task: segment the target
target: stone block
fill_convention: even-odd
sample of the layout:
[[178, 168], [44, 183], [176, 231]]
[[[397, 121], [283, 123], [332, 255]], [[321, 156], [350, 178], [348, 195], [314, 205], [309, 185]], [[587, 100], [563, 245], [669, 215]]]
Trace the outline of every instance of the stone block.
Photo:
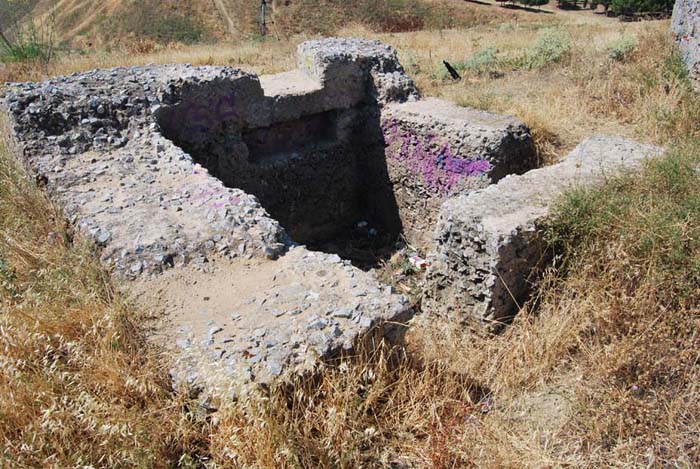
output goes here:
[[441, 203], [450, 198], [488, 185], [511, 173], [521, 173], [535, 166], [535, 154], [530, 131], [524, 123], [515, 118], [458, 106], [447, 101], [431, 98], [414, 102], [390, 103], [382, 108], [382, 126], [385, 143], [387, 147], [386, 158], [390, 177], [393, 183], [404, 233], [412, 245], [427, 251], [432, 244], [432, 235]]
[[683, 58], [689, 70], [694, 78], [700, 78], [700, 1], [696, 0], [677, 0], [674, 6], [671, 29], [674, 36], [679, 45]]
[[[414, 313], [407, 300], [337, 255], [312, 252], [296, 243], [331, 237], [353, 226], [376, 206], [384, 207], [371, 187], [388, 187], [379, 119], [381, 105], [391, 101], [417, 98], [417, 90], [400, 65], [394, 50], [377, 42], [352, 39], [334, 39], [301, 44], [300, 61], [310, 67], [263, 78], [233, 68], [154, 65], [84, 72], [39, 83], [21, 83], [8, 85], [2, 102], [29, 167], [46, 181], [50, 197], [63, 207], [66, 217], [100, 248], [101, 259], [127, 291], [137, 295], [145, 308], [168, 317], [156, 332], [166, 347], [178, 347], [172, 368], [174, 381], [202, 388], [204, 397], [229, 397], [248, 385], [268, 384], [279, 376], [307, 371], [341, 352], [375, 327], [407, 320]], [[376, 127], [370, 136], [364, 134], [370, 122]]]
[[394, 101], [414, 100], [419, 98], [419, 94], [412, 80], [406, 74], [400, 63], [395, 49], [378, 41], [353, 38], [330, 38], [321, 40], [304, 42], [298, 46], [298, 68], [320, 81], [330, 96], [339, 103], [352, 102], [370, 96], [382, 104]]
[[485, 323], [501, 322], [510, 319], [526, 299], [530, 289], [530, 275], [544, 256], [543, 245], [539, 230], [540, 224], [549, 214], [553, 203], [567, 190], [603, 182], [607, 178], [624, 171], [638, 170], [645, 159], [661, 154], [661, 149], [616, 137], [596, 136], [583, 142], [558, 164], [503, 178], [499, 183], [469, 194], [450, 199], [443, 204], [435, 231], [435, 251], [430, 254], [425, 295], [424, 311], [439, 314], [453, 314], [463, 319], [470, 319]]

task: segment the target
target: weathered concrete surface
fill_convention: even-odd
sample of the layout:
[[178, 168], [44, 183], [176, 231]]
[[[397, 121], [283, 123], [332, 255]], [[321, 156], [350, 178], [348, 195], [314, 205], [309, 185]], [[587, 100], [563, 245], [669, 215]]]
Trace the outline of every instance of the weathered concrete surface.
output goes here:
[[[279, 213], [300, 213], [311, 229], [325, 223], [322, 217], [345, 216], [353, 224], [360, 185], [356, 173], [364, 168], [350, 150], [351, 140], [373, 114], [379, 130], [378, 99], [413, 99], [418, 96], [410, 79], [404, 76], [393, 49], [368, 40], [329, 40], [300, 45], [314, 69], [263, 78], [225, 67], [155, 66], [97, 70], [43, 82], [11, 85], [3, 102], [29, 165], [46, 184], [53, 198], [65, 207], [65, 215], [100, 246], [102, 259], [120, 279], [140, 279], [125, 286], [147, 305], [158, 282], [171, 281], [172, 291], [149, 305], [166, 316], [159, 334], [168, 348], [179, 334], [196, 334], [198, 325], [207, 324], [203, 337], [181, 337], [182, 349], [174, 355], [173, 378], [204, 388], [207, 396], [225, 397], [246, 384], [267, 382], [287, 371], [298, 371], [346, 347], [380, 322], [406, 320], [412, 313], [406, 299], [388, 291], [372, 275], [353, 268], [335, 256], [313, 253], [295, 244], [257, 199], [279, 202]], [[204, 292], [219, 309], [204, 311], [195, 300]], [[383, 160], [383, 144], [371, 138], [377, 149], [362, 154]], [[235, 270], [243, 263], [254, 263], [258, 271]], [[324, 205], [338, 200], [338, 207]], [[255, 189], [253, 195], [241, 186]]]
[[[202, 264], [210, 253], [278, 256], [289, 243], [288, 231], [296, 241], [308, 242], [333, 235], [364, 219], [390, 233], [429, 233], [438, 200], [485, 184], [512, 170], [527, 167], [531, 141], [526, 128], [518, 121], [467, 110], [434, 99], [405, 108], [390, 107], [391, 101], [410, 102], [420, 98], [414, 84], [405, 74], [392, 48], [372, 40], [328, 39], [299, 45], [299, 70], [261, 78], [231, 68], [178, 65], [137, 67], [87, 72], [44, 82], [12, 85], [4, 101], [31, 168], [45, 181], [57, 200], [66, 207], [67, 216], [102, 247], [102, 260], [120, 276], [133, 277], [193, 261]], [[382, 131], [382, 114], [411, 138], [425, 141], [418, 161], [402, 161], [401, 151], [394, 159], [390, 144], [388, 164], [384, 148], [395, 135]], [[429, 113], [438, 113], [438, 124], [429, 124]], [[407, 195], [397, 203], [395, 188]], [[413, 215], [423, 210], [429, 216]]]
[[[416, 98], [415, 86], [403, 73], [394, 50], [371, 40], [328, 40], [301, 44], [305, 63], [315, 64], [300, 88], [276, 89], [274, 76], [263, 81], [272, 95], [266, 95], [257, 76], [225, 67], [153, 66], [94, 71], [42, 82], [11, 85], [5, 102], [30, 165], [48, 184], [50, 190], [66, 208], [67, 216], [104, 248], [102, 259], [120, 275], [133, 277], [143, 272], [153, 273], [174, 265], [203, 260], [209, 252], [228, 253], [233, 256], [247, 252], [276, 257], [288, 242], [279, 223], [268, 216], [255, 198], [238, 189], [247, 185], [230, 184], [224, 174], [247, 174], [252, 182], [267, 178], [267, 188], [272, 184], [269, 168], [281, 165], [279, 160], [298, 160], [292, 151], [277, 159], [271, 154], [265, 175], [258, 171], [242, 134], [247, 129], [266, 129], [278, 122], [295, 124], [303, 116], [316, 116], [317, 126], [323, 126], [326, 111], [343, 110], [331, 132], [352, 127], [347, 121], [359, 118], [351, 108], [374, 102], [374, 93], [387, 97], [395, 93], [397, 84], [385, 79], [391, 90], [385, 92], [382, 84], [372, 81], [372, 72], [379, 76], [389, 74], [407, 88], [400, 96]], [[291, 130], [302, 136], [318, 129], [296, 125]], [[340, 181], [335, 189], [341, 196], [351, 182]], [[336, 146], [320, 152], [320, 156], [339, 153]], [[264, 200], [267, 192], [280, 193], [279, 188], [272, 187], [266, 192], [260, 188]], [[351, 171], [355, 166], [338, 164], [337, 169]], [[228, 188], [208, 172], [228, 183]], [[174, 137], [178, 146], [163, 136]], [[289, 175], [288, 168], [275, 171]], [[309, 211], [302, 203], [299, 212]], [[331, 59], [338, 57], [338, 67]]]
[[482, 322], [502, 321], [511, 317], [526, 298], [529, 290], [528, 279], [533, 269], [542, 258], [543, 248], [538, 231], [539, 224], [550, 212], [551, 205], [565, 190], [598, 183], [622, 171], [631, 171], [639, 168], [643, 160], [659, 154], [661, 149], [614, 137], [596, 136], [583, 142], [560, 163], [547, 167], [530, 171], [523, 175], [506, 177], [496, 184], [475, 192], [448, 200], [442, 207], [435, 233], [436, 249], [430, 256], [424, 311], [442, 314], [453, 313], [464, 319], [475, 319]]
[[[412, 312], [406, 298], [393, 293], [391, 287], [381, 285], [373, 275], [361, 271], [334, 255], [309, 251], [302, 247], [295, 247], [277, 260], [237, 259], [232, 262], [212, 260], [206, 273], [193, 268], [173, 269], [155, 278], [138, 281], [135, 287], [139, 301], [147, 310], [162, 313], [165, 322], [158, 329], [165, 344], [174, 340], [178, 349], [172, 371], [176, 384], [188, 383], [203, 388], [214, 401], [245, 393], [251, 383], [266, 384], [282, 375], [312, 371], [321, 364], [321, 360], [353, 347], [357, 339], [375, 326], [386, 329], [387, 322], [403, 322], [411, 317]], [[403, 327], [398, 326], [396, 333], [403, 333]]]
[[366, 84], [370, 76], [370, 96], [381, 104], [419, 99], [419, 94], [412, 80], [406, 74], [398, 59], [395, 49], [376, 41], [360, 41], [350, 38], [331, 38], [321, 41], [307, 41], [298, 46], [298, 63], [299, 69], [320, 80], [324, 87], [330, 90], [327, 99], [335, 103], [353, 102], [366, 96]]
[[395, 126], [420, 138], [432, 137], [441, 139], [437, 144], [442, 146], [446, 157], [457, 155], [464, 159], [476, 161], [481, 160], [488, 163], [487, 169], [482, 173], [494, 182], [509, 174], [525, 172], [533, 167], [535, 154], [529, 130], [523, 122], [511, 116], [505, 116], [460, 106], [434, 98], [427, 98], [420, 101], [388, 104], [383, 110], [382, 116], [383, 126]]
[[[260, 89], [256, 78], [239, 71], [215, 67], [203, 68], [178, 65], [141, 67], [88, 72], [45, 82], [11, 85], [6, 100], [16, 136], [21, 144], [30, 167], [47, 183], [50, 193], [65, 209], [66, 216], [102, 248], [102, 260], [120, 276], [135, 277], [143, 272], [154, 273], [174, 265], [205, 261], [207, 253], [219, 252], [234, 256], [248, 252], [274, 256], [283, 251], [285, 240], [284, 231], [275, 220], [270, 219], [255, 198], [238, 189], [227, 188], [181, 149], [161, 135], [152, 118], [176, 84], [183, 88], [198, 84], [225, 80]], [[226, 103], [215, 110], [222, 115], [232, 111]]]
[[419, 101], [389, 104], [382, 109], [382, 126], [387, 147], [387, 163], [390, 178], [395, 186], [394, 190], [404, 233], [411, 244], [422, 250], [431, 249], [433, 232], [440, 206], [448, 198], [486, 186], [509, 174], [520, 174], [535, 166], [535, 153], [529, 129], [520, 121], [514, 118], [463, 107], [437, 99], [425, 99]]
[[696, 0], [676, 0], [674, 7], [672, 21], [672, 31], [680, 47], [685, 62], [692, 75], [697, 79], [700, 78], [700, 1]]

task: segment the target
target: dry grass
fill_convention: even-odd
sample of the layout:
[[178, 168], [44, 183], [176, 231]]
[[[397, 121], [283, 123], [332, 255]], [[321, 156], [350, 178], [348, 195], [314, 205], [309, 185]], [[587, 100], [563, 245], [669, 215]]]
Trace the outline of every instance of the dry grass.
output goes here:
[[[260, 0], [161, 0], [19, 0], [36, 6], [32, 15], [45, 20], [54, 12], [51, 22], [55, 27], [59, 40], [74, 47], [102, 47], [113, 48], [147, 36], [162, 44], [174, 42], [189, 42], [194, 32], [199, 32], [199, 39], [209, 42], [252, 39], [259, 37], [260, 23]], [[330, 35], [351, 24], [362, 24], [376, 32], [395, 32], [470, 26], [492, 23], [505, 16], [515, 17], [518, 13], [509, 13], [502, 9], [481, 7], [476, 5], [448, 0], [355, 0], [351, 2], [343, 0], [295, 0], [291, 2], [275, 2], [274, 14], [268, 13], [267, 27], [273, 37], [286, 39], [298, 33]], [[268, 0], [268, 11], [272, 13], [272, 1]]]
[[[196, 453], [199, 447], [197, 428], [182, 401], [170, 394], [167, 374], [158, 368], [156, 356], [146, 345], [134, 320], [138, 319], [116, 296], [107, 276], [91, 250], [73, 235], [58, 211], [18, 165], [4, 137], [0, 146], [0, 316], [0, 467], [72, 467], [91, 464], [105, 467], [164, 466], [185, 454]], [[3, 134], [9, 133], [3, 124]]]
[[225, 33], [225, 26], [213, 2], [196, 0], [18, 0], [22, 3], [37, 4], [32, 11], [32, 16], [37, 21], [55, 30], [57, 42], [71, 47], [96, 49], [101, 48], [113, 48], [146, 37], [157, 40], [163, 43], [192, 40], [193, 33], [198, 33], [198, 39], [205, 40], [222, 39]]
[[352, 2], [341, 0], [296, 0], [286, 7], [280, 7], [275, 15], [275, 20], [272, 30], [283, 36], [299, 33], [333, 34], [342, 28], [354, 24], [360, 24], [375, 32], [400, 32], [442, 29], [490, 24], [501, 20], [506, 14], [502, 11], [446, 0], [356, 0]]
[[[157, 367], [157, 351], [144, 347], [135, 313], [121, 304], [88, 248], [75, 239], [45, 197], [13, 163], [7, 151], [0, 152], [0, 281], [3, 311], [0, 317], [0, 437], [8, 466], [171, 466], [205, 463], [211, 467], [692, 467], [700, 465], [699, 380], [700, 191], [697, 179], [700, 98], [692, 92], [666, 35], [668, 22], [627, 25], [597, 20], [586, 24], [518, 15], [501, 25], [448, 31], [378, 34], [354, 26], [343, 33], [375, 37], [398, 47], [404, 64], [427, 94], [442, 96], [462, 104], [518, 115], [531, 126], [543, 159], [552, 159], [595, 131], [622, 134], [657, 143], [678, 142], [671, 153], [633, 177], [610, 181], [603, 189], [571, 194], [563, 201], [547, 232], [561, 256], [541, 284], [537, 297], [501, 335], [491, 336], [434, 320], [426, 311], [407, 337], [407, 348], [391, 348], [368, 339], [358, 354], [331, 365], [322, 375], [300, 380], [221, 409], [206, 425], [187, 412], [187, 403], [170, 393], [164, 375]], [[305, 35], [285, 40], [212, 47], [196, 46], [157, 50], [138, 56], [124, 52], [64, 57], [45, 70], [7, 68], [3, 73], [14, 80], [68, 73], [86, 68], [156, 62], [238, 65], [258, 72], [273, 73], [292, 67], [293, 48]], [[527, 70], [520, 61], [543, 27], [556, 22], [571, 38], [571, 50], [558, 62]], [[441, 59], [459, 62], [490, 45], [498, 50], [500, 78], [466, 72], [463, 82], [453, 83], [440, 78]], [[622, 61], [610, 58], [610, 48], [623, 34], [636, 37], [637, 49]]]
[[[387, 39], [402, 51], [404, 61], [424, 92], [469, 106], [518, 116], [530, 125], [544, 159], [551, 159], [568, 151], [585, 137], [597, 132], [604, 132], [632, 137], [643, 141], [666, 143], [678, 135], [687, 135], [693, 125], [692, 117], [673, 114], [679, 106], [679, 101], [683, 96], [682, 84], [659, 76], [660, 68], [672, 52], [667, 22], [626, 25], [608, 23], [601, 25], [561, 25], [562, 29], [571, 37], [571, 50], [565, 60], [547, 67], [529, 70], [518, 64], [518, 58], [523, 57], [542, 29], [542, 24], [515, 25], [509, 24], [505, 27], [482, 28], [472, 31], [453, 31], [431, 34], [424, 32]], [[454, 83], [444, 79], [440, 61], [445, 58], [452, 63], [459, 62], [488, 47], [495, 48], [506, 65], [500, 66], [501, 77], [480, 76], [467, 73], [461, 82]], [[626, 61], [616, 61], [609, 57], [611, 45], [622, 36], [634, 37], [637, 43], [636, 50]], [[662, 125], [661, 113], [673, 118]]]
[[537, 299], [523, 309], [516, 321], [499, 336], [459, 329], [426, 315], [414, 324], [408, 338], [408, 350], [368, 347], [369, 352], [348, 358], [316, 379], [304, 380], [275, 391], [265, 400], [253, 400], [222, 410], [212, 442], [218, 465], [328, 467], [401, 467], [403, 463], [418, 467], [696, 467], [700, 462], [699, 388], [700, 334], [700, 227], [696, 168], [700, 158], [695, 142], [676, 148], [638, 175], [610, 181], [600, 190], [572, 193], [562, 202], [547, 231], [553, 244], [563, 256], [544, 280]]

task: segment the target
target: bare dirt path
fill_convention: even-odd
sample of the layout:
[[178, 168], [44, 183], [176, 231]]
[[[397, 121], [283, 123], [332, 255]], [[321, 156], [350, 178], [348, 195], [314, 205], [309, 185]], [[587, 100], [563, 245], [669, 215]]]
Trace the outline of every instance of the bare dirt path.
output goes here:
[[545, 17], [550, 16], [564, 17], [568, 20], [575, 23], [604, 23], [614, 21], [619, 21], [615, 18], [606, 16], [601, 8], [594, 10], [587, 9], [577, 10], [570, 10], [558, 8], [555, 1], [551, 1], [547, 4], [540, 7], [528, 7], [515, 4], [502, 4], [495, 0], [462, 0], [468, 3], [474, 3], [497, 7], [523, 15]]
[[230, 14], [226, 4], [226, 0], [213, 0], [213, 4], [219, 12], [223, 20], [225, 21], [227, 29], [229, 33], [236, 33], [236, 24], [234, 20]]

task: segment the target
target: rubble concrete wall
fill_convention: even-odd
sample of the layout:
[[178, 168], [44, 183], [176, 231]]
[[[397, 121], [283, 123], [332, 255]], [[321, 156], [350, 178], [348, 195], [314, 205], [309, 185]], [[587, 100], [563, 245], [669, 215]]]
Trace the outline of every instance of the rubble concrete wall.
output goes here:
[[[172, 322], [161, 332], [168, 344], [179, 337], [172, 379], [228, 395], [242, 383], [267, 383], [286, 373], [310, 368], [335, 355], [381, 324], [402, 323], [415, 314], [408, 300], [381, 283], [372, 272], [361, 271], [336, 255], [312, 252], [294, 241], [326, 236], [361, 215], [383, 221], [390, 229], [428, 232], [438, 206], [427, 204], [459, 196], [526, 166], [532, 144], [527, 128], [517, 120], [454, 107], [437, 99], [421, 102], [418, 91], [399, 63], [395, 49], [375, 41], [333, 38], [300, 44], [298, 70], [262, 77], [227, 67], [195, 67], [188, 65], [156, 65], [88, 71], [42, 82], [10, 84], [1, 101], [28, 165], [45, 184], [52, 199], [63, 207], [66, 218], [99, 247], [102, 262], [130, 289], [139, 285], [149, 305], [169, 305], [165, 313]], [[169, 288], [177, 291], [162, 297], [151, 297]], [[434, 192], [434, 188], [448, 185], [450, 190]], [[408, 160], [400, 149], [410, 148]]]
[[600, 135], [583, 142], [558, 164], [503, 178], [499, 183], [469, 194], [450, 199], [443, 204], [435, 231], [436, 250], [430, 255], [424, 306], [424, 312], [455, 316], [463, 320], [475, 320], [482, 323], [496, 323], [510, 319], [527, 298], [530, 288], [531, 275], [538, 264], [547, 260], [539, 230], [541, 222], [549, 215], [553, 202], [567, 190], [599, 183], [621, 172], [637, 170], [645, 159], [660, 154], [661, 149], [620, 138]]
[[520, 174], [535, 167], [535, 151], [529, 128], [516, 118], [458, 106], [438, 99], [424, 99], [416, 102], [392, 103], [382, 108], [382, 127], [386, 148], [386, 159], [390, 178], [393, 184], [404, 234], [412, 245], [424, 250], [432, 248], [432, 236], [440, 206], [445, 200], [495, 183], [507, 174]]

